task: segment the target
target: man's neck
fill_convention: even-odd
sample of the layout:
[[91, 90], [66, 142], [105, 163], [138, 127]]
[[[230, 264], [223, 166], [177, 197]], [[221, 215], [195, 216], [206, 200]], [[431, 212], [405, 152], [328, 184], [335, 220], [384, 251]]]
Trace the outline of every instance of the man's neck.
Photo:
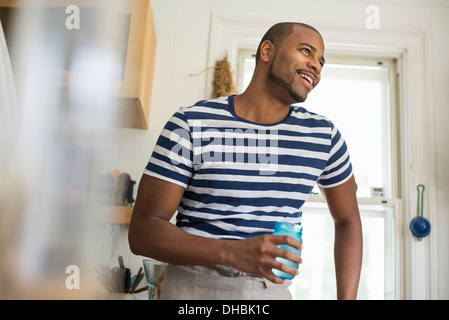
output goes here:
[[279, 122], [283, 120], [289, 115], [290, 105], [283, 102], [270, 94], [267, 88], [256, 90], [256, 87], [250, 85], [246, 91], [239, 95], [235, 96], [234, 101], [234, 107], [236, 114], [240, 117], [253, 122], [265, 124], [270, 124]]

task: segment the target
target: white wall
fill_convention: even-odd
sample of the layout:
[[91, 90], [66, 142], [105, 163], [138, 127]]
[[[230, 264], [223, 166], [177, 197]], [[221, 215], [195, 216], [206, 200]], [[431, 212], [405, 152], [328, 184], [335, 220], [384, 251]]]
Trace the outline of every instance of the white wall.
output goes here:
[[[253, 34], [257, 34], [262, 26], [269, 26], [278, 21], [299, 21], [309, 23], [321, 30], [326, 40], [326, 35], [334, 41], [345, 34], [349, 42], [365, 39], [367, 32], [371, 32], [371, 45], [384, 45], [389, 35], [394, 34], [397, 39], [413, 39], [409, 48], [418, 48], [418, 52], [406, 52], [407, 57], [417, 57], [417, 61], [409, 61], [408, 65], [415, 65], [412, 71], [423, 76], [418, 79], [409, 79], [409, 85], [422, 91], [419, 101], [407, 101], [412, 107], [403, 109], [413, 114], [408, 115], [410, 126], [418, 125], [420, 132], [410, 133], [407, 159], [410, 189], [406, 194], [410, 196], [405, 207], [413, 212], [404, 214], [404, 223], [408, 224], [409, 218], [415, 214], [416, 206], [414, 188], [423, 180], [429, 186], [426, 207], [430, 213], [433, 232], [425, 244], [408, 241], [406, 248], [409, 256], [405, 262], [415, 264], [409, 271], [404, 298], [428, 298], [449, 299], [449, 167], [449, 109], [447, 105], [449, 98], [449, 61], [447, 57], [449, 53], [449, 1], [445, 0], [381, 0], [377, 1], [319, 0], [312, 1], [292, 0], [151, 0], [157, 36], [157, 51], [149, 130], [120, 129], [120, 146], [126, 156], [104, 165], [110, 170], [117, 168], [130, 173], [134, 179], [139, 179], [152, 151], [159, 133], [168, 118], [181, 106], [191, 105], [198, 100], [208, 98], [211, 73], [204, 73], [196, 77], [188, 76], [213, 65], [216, 59], [221, 59], [223, 53], [216, 49], [220, 39], [209, 39], [213, 19], [233, 20], [247, 27]], [[374, 3], [380, 8], [380, 30], [369, 30], [365, 28], [366, 7]], [[137, 265], [141, 260], [129, 253], [121, 253]], [[422, 257], [430, 257], [431, 261], [422, 265], [417, 262]], [[128, 250], [125, 242], [118, 247], [124, 251]], [[404, 230], [404, 237], [409, 239], [411, 235]], [[232, 49], [223, 45], [230, 54]], [[221, 31], [214, 30], [214, 36]], [[209, 51], [211, 42], [214, 47]]]
[[438, 221], [434, 224], [438, 233], [438, 262], [440, 279], [439, 298], [444, 299], [449, 299], [449, 231], [449, 168], [447, 164], [449, 163], [449, 110], [448, 106], [449, 96], [449, 62], [448, 58], [449, 46], [449, 38], [447, 33], [449, 30], [449, 8], [441, 9], [432, 10], [433, 33], [432, 45], [431, 49], [433, 65], [433, 78], [431, 79], [434, 87], [431, 93], [434, 99], [435, 117], [436, 149], [436, 167], [437, 203]]

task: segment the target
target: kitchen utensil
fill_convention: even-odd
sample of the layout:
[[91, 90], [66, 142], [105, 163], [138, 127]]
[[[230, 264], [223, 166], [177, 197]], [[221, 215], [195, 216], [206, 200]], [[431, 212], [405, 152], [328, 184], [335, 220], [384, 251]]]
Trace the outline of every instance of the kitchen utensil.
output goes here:
[[136, 292], [136, 290], [141, 281], [145, 275], [143, 274], [145, 273], [140, 273], [136, 278], [132, 286], [131, 292]]
[[420, 242], [424, 236], [425, 237], [431, 232], [431, 227], [430, 223], [427, 219], [423, 217], [423, 196], [425, 188], [424, 185], [421, 184], [417, 186], [418, 195], [417, 206], [417, 216], [411, 221], [410, 225], [410, 229], [413, 235], [417, 237]]

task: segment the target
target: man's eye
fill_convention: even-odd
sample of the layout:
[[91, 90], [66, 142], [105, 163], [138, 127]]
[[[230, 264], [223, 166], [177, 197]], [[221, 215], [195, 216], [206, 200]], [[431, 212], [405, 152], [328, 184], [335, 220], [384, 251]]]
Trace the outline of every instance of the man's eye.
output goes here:
[[312, 54], [311, 53], [311, 51], [307, 48], [303, 48], [302, 50], [308, 55]]

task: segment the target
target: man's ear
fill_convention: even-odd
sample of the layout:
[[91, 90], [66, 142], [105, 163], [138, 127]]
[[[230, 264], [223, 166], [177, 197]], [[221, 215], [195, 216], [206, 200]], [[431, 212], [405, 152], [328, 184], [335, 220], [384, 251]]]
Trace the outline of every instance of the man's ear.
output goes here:
[[265, 63], [270, 62], [274, 54], [274, 52], [275, 48], [273, 43], [269, 40], [265, 40], [261, 45], [260, 52], [260, 61], [265, 62]]

